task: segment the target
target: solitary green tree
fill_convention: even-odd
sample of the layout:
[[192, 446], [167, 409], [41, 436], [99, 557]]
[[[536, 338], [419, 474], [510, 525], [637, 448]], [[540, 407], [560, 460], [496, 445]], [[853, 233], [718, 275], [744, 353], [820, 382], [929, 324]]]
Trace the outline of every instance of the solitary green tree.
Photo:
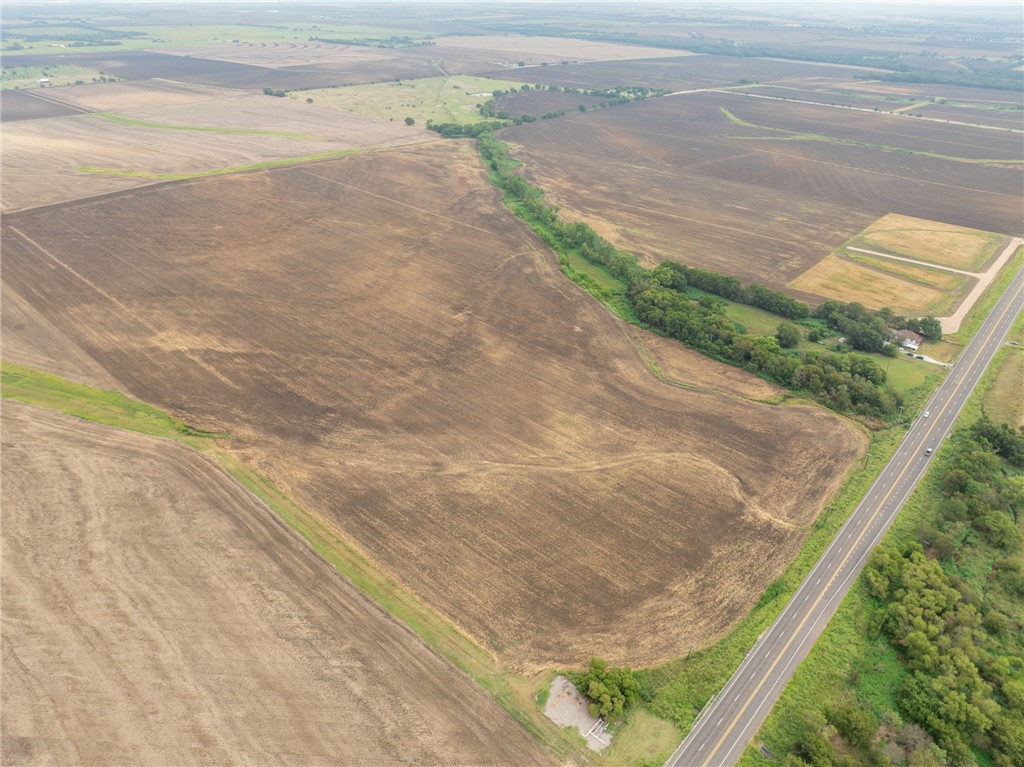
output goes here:
[[411, 126], [415, 124], [415, 120], [411, 116], [407, 116], [405, 119], [405, 124], [409, 126]]
[[780, 347], [785, 348], [791, 348], [797, 346], [801, 339], [802, 335], [799, 328], [794, 323], [788, 322], [783, 322], [777, 327], [776, 338]]

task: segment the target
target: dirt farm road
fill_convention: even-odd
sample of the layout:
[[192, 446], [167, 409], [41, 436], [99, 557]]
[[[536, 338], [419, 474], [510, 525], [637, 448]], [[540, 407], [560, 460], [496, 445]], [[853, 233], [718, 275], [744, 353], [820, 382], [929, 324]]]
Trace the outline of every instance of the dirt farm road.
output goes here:
[[1024, 268], [1020, 269], [944, 381], [925, 407], [932, 417], [919, 419], [908, 431], [895, 454], [775, 621], [759, 638], [724, 688], [705, 706], [686, 739], [666, 763], [667, 767], [729, 767], [735, 764], [768, 715], [776, 700], [839, 606], [876, 544], [880, 541], [900, 509], [928, 468], [931, 456], [925, 453], [940, 447], [993, 356], [1005, 340], [1009, 328], [1024, 306]]

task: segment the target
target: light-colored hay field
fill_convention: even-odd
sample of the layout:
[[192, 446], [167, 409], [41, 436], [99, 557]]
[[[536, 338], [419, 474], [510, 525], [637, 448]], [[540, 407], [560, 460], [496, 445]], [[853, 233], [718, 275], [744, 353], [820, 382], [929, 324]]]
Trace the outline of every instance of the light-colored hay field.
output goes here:
[[887, 214], [857, 236], [851, 244], [868, 249], [881, 249], [894, 254], [973, 272], [981, 271], [984, 264], [994, 256], [1005, 238], [999, 234], [896, 214]]
[[243, 95], [244, 92], [211, 86], [179, 82], [158, 78], [143, 80], [133, 80], [107, 83], [96, 83], [80, 86], [48, 90], [46, 95], [53, 100], [87, 111], [102, 111], [139, 110], [185, 105]]
[[[162, 49], [162, 53], [231, 62], [275, 69], [280, 68], [312, 66], [330, 66], [341, 67], [359, 62], [382, 61], [394, 58], [394, 54], [388, 49], [382, 49], [366, 46], [338, 45], [311, 41], [307, 42], [227, 42]], [[327, 38], [332, 35], [320, 32]]]
[[403, 81], [310, 90], [288, 94], [290, 99], [304, 102], [311, 97], [314, 104], [327, 106], [338, 110], [401, 123], [407, 117], [412, 117], [419, 126], [430, 120], [436, 123], [452, 123], [469, 124], [483, 120], [476, 106], [491, 98], [491, 93], [498, 88], [505, 91], [521, 87], [523, 83], [460, 75], [460, 76], [428, 78]]
[[936, 289], [943, 294], [943, 299], [927, 307], [927, 313], [934, 315], [946, 315], [952, 312], [963, 300], [969, 291], [976, 283], [975, 279], [967, 275], [916, 266], [904, 262], [843, 251], [843, 257], [864, 265], [874, 270], [886, 273], [915, 284]]
[[938, 288], [899, 276], [891, 271], [883, 271], [863, 263], [859, 263], [836, 254], [831, 254], [793, 281], [789, 287], [828, 298], [848, 302], [857, 302], [873, 309], [889, 307], [898, 313], [917, 315], [931, 314], [942, 309], [950, 301], [947, 293]]

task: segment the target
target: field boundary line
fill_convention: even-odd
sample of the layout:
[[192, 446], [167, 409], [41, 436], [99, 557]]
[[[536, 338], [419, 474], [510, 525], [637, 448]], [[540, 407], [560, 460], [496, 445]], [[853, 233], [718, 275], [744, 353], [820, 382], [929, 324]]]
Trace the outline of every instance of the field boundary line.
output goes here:
[[434, 212], [382, 195], [333, 179], [303, 169], [302, 173], [342, 187], [411, 209], [437, 219], [448, 221], [489, 235], [493, 235], [492, 231]]
[[[76, 278], [123, 311], [130, 318], [150, 333], [155, 335], [153, 327], [135, 312], [63, 261], [58, 258], [48, 250], [14, 226], [10, 226], [9, 229]], [[231, 388], [237, 391], [240, 387], [194, 353], [190, 351], [183, 351], [184, 355], [198, 366]]]

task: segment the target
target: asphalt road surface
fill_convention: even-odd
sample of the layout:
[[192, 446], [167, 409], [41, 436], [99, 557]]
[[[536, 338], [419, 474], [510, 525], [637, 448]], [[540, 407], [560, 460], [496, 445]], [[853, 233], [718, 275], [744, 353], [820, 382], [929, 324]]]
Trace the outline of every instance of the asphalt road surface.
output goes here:
[[763, 633], [723, 689], [705, 706], [686, 739], [666, 763], [666, 767], [728, 767], [735, 764], [768, 715], [799, 663], [805, 658], [862, 569], [873, 547], [879, 542], [903, 504], [925, 472], [932, 457], [951, 430], [961, 410], [996, 351], [1004, 343], [1009, 328], [1024, 306], [1024, 269], [1021, 269], [906, 435], [895, 454], [771, 627]]

